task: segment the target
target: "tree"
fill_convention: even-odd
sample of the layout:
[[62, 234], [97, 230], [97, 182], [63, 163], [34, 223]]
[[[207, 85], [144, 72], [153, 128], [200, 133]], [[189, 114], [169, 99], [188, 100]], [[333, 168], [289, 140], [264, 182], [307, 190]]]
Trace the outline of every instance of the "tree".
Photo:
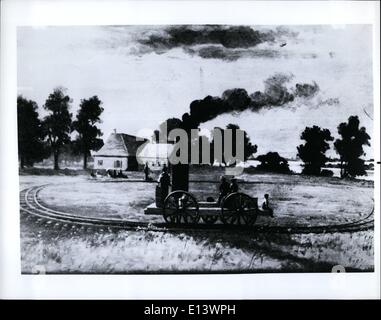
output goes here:
[[257, 160], [261, 162], [256, 168], [260, 170], [271, 172], [282, 173], [290, 173], [288, 162], [285, 158], [281, 157], [277, 152], [268, 152], [267, 154], [258, 156]]
[[17, 101], [17, 110], [18, 132], [18, 149], [20, 164], [20, 168], [24, 168], [25, 165], [33, 165], [34, 162], [42, 160], [45, 156], [44, 141], [43, 143], [44, 136], [41, 122], [38, 116], [38, 112], [37, 111], [38, 107], [36, 102], [27, 99], [21, 96], [18, 96]]
[[83, 168], [87, 170], [87, 159], [90, 154], [90, 150], [99, 150], [103, 145], [103, 140], [99, 138], [103, 135], [103, 134], [99, 128], [97, 128], [96, 124], [101, 122], [100, 116], [104, 110], [101, 106], [102, 103], [97, 96], [93, 96], [92, 98], [86, 99], [81, 100], [80, 108], [77, 114], [76, 119], [73, 123], [73, 129], [77, 131], [78, 135], [75, 140], [74, 144], [76, 151], [83, 155]]
[[337, 139], [334, 144], [336, 150], [340, 156], [341, 177], [354, 177], [360, 175], [366, 175], [365, 164], [364, 160], [359, 157], [365, 154], [363, 150], [363, 145], [367, 145], [370, 146], [370, 137], [367, 133], [364, 127], [359, 128], [360, 122], [357, 116], [349, 116], [347, 124], [346, 122], [342, 123], [338, 126], [338, 132], [341, 136], [341, 139]]
[[59, 156], [61, 147], [70, 142], [70, 134], [72, 130], [72, 115], [69, 111], [71, 100], [69, 96], [65, 94], [65, 89], [61, 88], [55, 88], [46, 101], [44, 107], [49, 113], [44, 119], [43, 124], [49, 146], [54, 158], [54, 170], [59, 170]]
[[301, 135], [301, 139], [306, 141], [304, 145], [299, 145], [297, 148], [299, 157], [304, 163], [304, 167], [302, 171], [303, 174], [317, 175], [321, 175], [321, 168], [324, 166], [328, 159], [324, 153], [330, 148], [328, 141], [333, 141], [333, 137], [328, 129], [322, 129], [316, 125], [312, 127], [306, 127]]

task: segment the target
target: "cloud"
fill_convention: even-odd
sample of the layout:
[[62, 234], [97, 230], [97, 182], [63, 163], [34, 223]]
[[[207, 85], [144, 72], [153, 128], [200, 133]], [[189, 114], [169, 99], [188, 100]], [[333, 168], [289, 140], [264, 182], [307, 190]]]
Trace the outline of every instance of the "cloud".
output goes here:
[[220, 59], [228, 61], [234, 61], [241, 58], [248, 57], [256, 57], [273, 58], [286, 55], [285, 49], [282, 53], [279, 49], [257, 48], [260, 44], [268, 44], [273, 45], [280, 41], [291, 38], [296, 38], [299, 34], [291, 31], [284, 27], [278, 27], [274, 30], [266, 29], [257, 30], [248, 26], [196, 25], [183, 25], [179, 26], [171, 26], [160, 29], [150, 30], [145, 32], [137, 39], [137, 43], [140, 44], [139, 53], [144, 54], [150, 52], [161, 54], [176, 48], [182, 48], [187, 54], [199, 56], [206, 59]]
[[310, 47], [306, 50], [300, 48], [300, 44], [306, 41], [305, 35], [294, 31], [295, 27], [277, 26], [279, 27], [216, 25], [170, 25], [166, 26], [135, 26], [105, 27], [104, 31], [108, 33], [107, 39], [100, 40], [97, 44], [102, 47], [127, 55], [142, 57], [153, 53], [160, 55], [170, 52], [175, 54], [181, 51], [190, 57], [199, 57], [203, 59], [214, 59], [226, 62], [232, 62], [242, 59], [274, 59], [283, 58], [316, 59], [319, 55], [315, 52], [317, 47]]
[[288, 53], [281, 53], [280, 51], [269, 49], [228, 49], [221, 46], [217, 46], [214, 45], [210, 46], [205, 46], [198, 48], [184, 48], [185, 52], [191, 55], [196, 55], [202, 58], [207, 59], [219, 59], [227, 61], [235, 61], [241, 58], [269, 58], [286, 57]]
[[220, 44], [227, 48], [246, 48], [253, 47], [265, 41], [274, 41], [275, 39], [271, 33], [263, 33], [246, 26], [214, 26], [210, 25], [202, 26], [193, 26], [172, 26], [165, 28], [163, 33], [149, 35], [147, 39], [142, 39], [138, 42], [153, 48], [164, 49], [169, 49], [182, 46], [189, 46], [203, 44]]

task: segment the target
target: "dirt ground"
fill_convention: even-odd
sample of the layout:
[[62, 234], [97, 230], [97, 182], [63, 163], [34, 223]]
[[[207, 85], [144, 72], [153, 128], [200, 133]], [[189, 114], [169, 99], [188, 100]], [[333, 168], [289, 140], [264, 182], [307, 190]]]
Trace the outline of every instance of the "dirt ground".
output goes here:
[[[47, 272], [62, 273], [120, 273], [155, 272], [330, 272], [333, 266], [339, 264], [353, 271], [369, 271], [373, 269], [373, 230], [353, 233], [289, 235], [259, 234], [249, 237], [242, 237], [238, 234], [213, 233], [200, 235], [191, 232], [179, 234], [140, 231], [136, 232], [124, 231], [115, 232], [89, 228], [74, 228], [66, 230], [38, 223], [28, 217], [21, 216], [21, 260], [23, 273], [30, 273], [36, 265], [43, 265]], [[368, 214], [373, 206], [373, 181], [347, 181], [334, 178], [307, 177], [298, 175], [252, 174], [245, 173], [239, 177], [240, 191], [259, 198], [260, 203], [264, 193], [269, 193], [276, 218], [263, 218], [267, 224], [292, 225], [317, 225], [353, 221]], [[163, 221], [161, 216], [152, 217], [143, 215], [144, 208], [154, 201], [155, 183], [136, 182], [108, 179], [93, 179], [87, 176], [40, 176], [22, 175], [20, 179], [20, 189], [35, 185], [50, 184], [40, 192], [40, 200], [47, 206], [62, 211], [87, 216], [107, 216], [138, 221]], [[210, 196], [217, 197], [217, 182], [221, 171], [213, 172], [192, 172], [190, 178], [194, 181], [190, 185], [190, 190], [200, 201]], [[142, 175], [136, 174], [132, 178], [141, 180]]]

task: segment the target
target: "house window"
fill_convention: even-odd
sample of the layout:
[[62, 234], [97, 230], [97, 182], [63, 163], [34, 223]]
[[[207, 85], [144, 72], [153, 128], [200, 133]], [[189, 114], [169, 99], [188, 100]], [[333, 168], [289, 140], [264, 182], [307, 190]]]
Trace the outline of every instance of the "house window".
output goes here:
[[98, 162], [97, 162], [99, 166], [103, 166], [103, 160], [98, 160]]
[[114, 168], [121, 168], [122, 166], [122, 162], [120, 160], [116, 160], [115, 162], [114, 160]]

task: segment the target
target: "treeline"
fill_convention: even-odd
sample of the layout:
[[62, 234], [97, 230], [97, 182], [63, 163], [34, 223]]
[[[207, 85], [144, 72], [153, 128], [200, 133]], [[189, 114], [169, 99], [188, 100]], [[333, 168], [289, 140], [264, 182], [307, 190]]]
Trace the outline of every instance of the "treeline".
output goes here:
[[[338, 133], [341, 138], [334, 140], [330, 131], [315, 125], [311, 127], [306, 127], [299, 137], [306, 142], [297, 147], [297, 155], [304, 162], [302, 173], [306, 175], [329, 176], [333, 174], [330, 170], [323, 169], [329, 160], [325, 153], [331, 148], [329, 142], [334, 141], [334, 146], [335, 150], [339, 156], [339, 162], [340, 174], [342, 178], [366, 175], [366, 167], [365, 162], [361, 157], [365, 154], [363, 148], [364, 144], [370, 146], [370, 137], [367, 133], [365, 128], [360, 126], [360, 122], [357, 116], [350, 116], [347, 122], [340, 123], [338, 127]], [[286, 159], [282, 157], [276, 152], [270, 152], [265, 155], [258, 156], [257, 159], [262, 163], [256, 168], [266, 171], [286, 173], [291, 172]]]
[[[55, 171], [59, 169], [59, 157], [63, 149], [68, 149], [68, 147], [76, 154], [82, 155], [83, 159], [83, 168], [87, 169], [87, 160], [91, 150], [97, 150], [103, 146], [102, 133], [96, 124], [101, 122], [100, 117], [103, 111], [102, 103], [97, 96], [81, 100], [78, 112], [73, 120], [73, 115], [70, 111], [72, 100], [66, 93], [66, 89], [58, 87], [48, 96], [43, 107], [48, 114], [41, 120], [38, 113], [38, 106], [36, 102], [27, 99], [20, 95], [17, 99], [18, 131], [18, 147], [20, 167], [29, 166], [53, 155]], [[71, 138], [75, 135], [74, 139]]]
[[[87, 169], [87, 160], [91, 150], [98, 150], [103, 146], [102, 133], [97, 124], [101, 122], [100, 117], [103, 111], [102, 103], [97, 96], [81, 100], [78, 111], [74, 119], [70, 109], [72, 100], [66, 93], [66, 89], [56, 87], [46, 100], [43, 106], [47, 113], [43, 120], [39, 118], [37, 103], [18, 95], [17, 102], [18, 124], [18, 142], [20, 167], [29, 166], [53, 155], [55, 171], [59, 169], [59, 157], [62, 151], [68, 149], [83, 157], [83, 168]], [[360, 127], [360, 122], [357, 116], [350, 116], [347, 122], [339, 123], [338, 132], [340, 138], [335, 141], [329, 130], [318, 126], [306, 127], [299, 137], [306, 142], [297, 147], [297, 155], [304, 163], [302, 173], [308, 175], [327, 176], [332, 175], [332, 171], [323, 169], [329, 160], [325, 153], [330, 149], [330, 142], [334, 141], [334, 148], [339, 157], [341, 177], [353, 177], [366, 175], [365, 161], [361, 157], [365, 154], [363, 148], [364, 144], [370, 146], [370, 138], [364, 127]], [[258, 170], [284, 173], [291, 173], [287, 160], [274, 151], [256, 157], [261, 163], [257, 166]], [[171, 118], [160, 125], [159, 130], [154, 131], [153, 141], [167, 143], [168, 134], [171, 130], [182, 126], [182, 120], [175, 118]], [[214, 159], [214, 140], [209, 141], [205, 136], [197, 137], [200, 148], [199, 157], [199, 162], [203, 163], [202, 145], [208, 142], [210, 152], [209, 165], [218, 162], [230, 165], [223, 159]], [[244, 162], [257, 152], [257, 145], [252, 144], [248, 135], [244, 131]], [[238, 125], [228, 124], [225, 129], [232, 130], [233, 136], [233, 154], [235, 154], [236, 146], [235, 132], [240, 129]], [[164, 136], [165, 141], [161, 141], [160, 134], [164, 129], [168, 132]], [[224, 132], [224, 128], [214, 128]]]
[[[338, 127], [338, 133], [341, 137], [334, 142], [334, 148], [339, 157], [341, 173], [341, 177], [353, 177], [366, 175], [366, 167], [365, 162], [361, 157], [365, 154], [363, 150], [364, 145], [370, 146], [370, 137], [367, 133], [365, 128], [360, 126], [360, 122], [357, 116], [350, 116], [347, 122], [340, 123]], [[304, 163], [302, 173], [306, 175], [327, 176], [333, 175], [333, 171], [323, 169], [330, 159], [326, 156], [326, 152], [331, 148], [329, 142], [334, 140], [329, 130], [315, 126], [305, 128], [300, 137], [305, 143], [301, 145], [297, 146], [297, 155]], [[261, 162], [256, 168], [257, 170], [280, 173], [291, 173], [287, 159], [280, 156], [278, 152], [268, 152], [267, 154], [259, 155], [255, 159]], [[165, 143], [168, 142], [167, 136], [171, 130], [184, 127], [183, 121], [177, 118], [169, 118], [160, 125], [158, 130], [154, 131], [153, 141]], [[222, 155], [222, 159], [216, 159], [214, 152], [214, 140], [209, 141], [207, 137], [200, 135], [198, 141], [200, 147], [199, 152], [199, 163], [203, 163], [202, 145], [208, 144], [210, 159], [207, 164], [221, 163], [227, 165], [235, 165], [226, 162]], [[245, 131], [244, 132], [244, 161], [251, 158], [257, 151], [257, 145], [253, 144]], [[213, 128], [222, 132], [227, 129], [233, 130], [232, 149], [234, 155], [236, 150], [235, 141], [235, 131], [241, 128], [235, 124], [228, 124], [225, 129], [219, 127]], [[222, 149], [224, 144], [222, 140]]]

